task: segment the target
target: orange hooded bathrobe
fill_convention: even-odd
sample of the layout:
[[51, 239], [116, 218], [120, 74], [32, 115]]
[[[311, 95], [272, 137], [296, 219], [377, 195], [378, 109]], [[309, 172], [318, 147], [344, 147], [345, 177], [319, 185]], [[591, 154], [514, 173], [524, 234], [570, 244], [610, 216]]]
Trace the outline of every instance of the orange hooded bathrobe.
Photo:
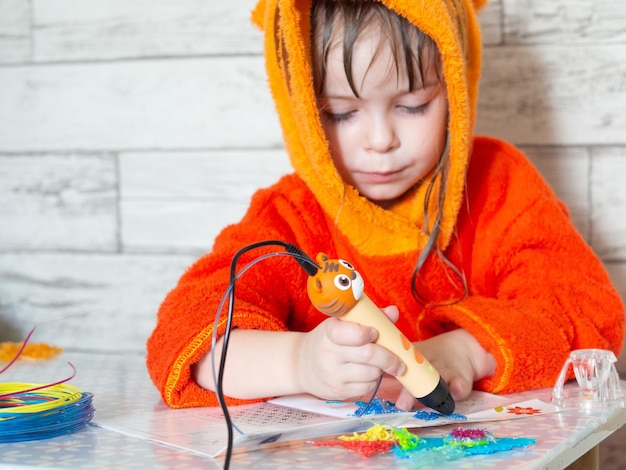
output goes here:
[[[426, 185], [417, 186], [390, 209], [383, 209], [361, 197], [355, 189], [345, 184], [334, 167], [319, 119], [313, 85], [310, 48], [310, 0], [260, 0], [252, 18], [265, 34], [265, 55], [269, 81], [283, 129], [286, 147], [295, 172], [255, 194], [247, 213], [239, 223], [225, 228], [215, 241], [214, 248], [187, 271], [161, 305], [156, 327], [147, 344], [149, 373], [167, 404], [173, 407], [216, 406], [215, 394], [200, 387], [190, 379], [190, 367], [209, 351], [217, 307], [228, 286], [231, 257], [237, 250], [251, 243], [273, 239], [292, 243], [313, 257], [319, 252], [350, 261], [363, 275], [368, 296], [379, 306], [396, 304], [401, 312], [397, 325], [411, 341], [419, 341], [458, 327], [469, 331], [498, 362], [494, 375], [475, 384], [476, 388], [496, 393], [553, 386], [564, 360], [572, 349], [599, 348], [620, 352], [624, 334], [624, 307], [601, 262], [572, 226], [567, 211], [526, 157], [513, 147], [496, 139], [473, 137], [481, 54], [481, 43], [475, 8], [486, 2], [478, 0], [381, 0], [385, 5], [407, 18], [435, 41], [441, 53], [449, 106], [449, 156], [445, 200], [442, 211], [437, 247], [465, 278], [469, 294], [465, 296], [457, 275], [433, 252], [420, 272], [420, 289], [428, 303], [418, 302], [412, 293], [411, 280], [418, 256], [427, 241], [423, 211]], [[327, 318], [312, 307], [306, 293], [307, 274], [289, 257], [273, 257], [257, 264], [238, 280], [233, 327], [253, 329], [308, 331]], [[241, 265], [266, 252], [266, 248], [241, 257]], [[218, 334], [224, 334], [225, 317], [218, 324]]]

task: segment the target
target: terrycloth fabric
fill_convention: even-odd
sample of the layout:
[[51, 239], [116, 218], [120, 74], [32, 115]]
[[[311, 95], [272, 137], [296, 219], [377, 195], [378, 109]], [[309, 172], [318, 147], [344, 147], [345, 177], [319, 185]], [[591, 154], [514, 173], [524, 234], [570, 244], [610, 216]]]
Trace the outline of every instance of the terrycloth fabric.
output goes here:
[[[363, 275], [368, 296], [379, 306], [398, 305], [401, 315], [397, 326], [414, 342], [460, 326], [470, 332], [494, 355], [498, 365], [495, 374], [475, 385], [480, 389], [497, 393], [553, 386], [565, 359], [572, 349], [600, 348], [620, 351], [624, 334], [624, 312], [619, 295], [612, 286], [604, 267], [573, 227], [564, 208], [525, 156], [509, 145], [489, 138], [477, 138], [467, 174], [467, 195], [458, 218], [457, 231], [445, 253], [465, 273], [471, 294], [452, 306], [422, 306], [411, 296], [410, 279], [418, 251], [414, 250], [399, 254], [387, 254], [384, 246], [376, 256], [363, 253], [335, 229], [334, 220], [322, 208], [304, 182], [296, 175], [285, 176], [274, 186], [257, 193], [241, 223], [226, 228], [217, 239], [213, 250], [188, 270], [162, 304], [156, 328], [148, 343], [148, 368], [166, 403], [174, 407], [217, 405], [215, 396], [190, 380], [190, 366], [209, 350], [216, 308], [227, 287], [232, 254], [245, 245], [262, 240], [277, 239], [292, 242], [312, 256], [322, 251], [331, 257], [349, 260]], [[327, 318], [312, 307], [306, 293], [306, 273], [290, 258], [276, 257], [262, 261], [245, 273], [237, 283], [234, 325], [241, 328], [308, 331]], [[434, 256], [424, 270], [423, 279], [434, 301], [458, 297], [459, 291], [447, 279], [454, 274]], [[240, 266], [270, 250], [264, 249], [242, 257]], [[218, 332], [222, 334], [225, 321], [221, 321]]]
[[[338, 215], [337, 226], [364, 254], [377, 255], [390, 237], [394, 239], [393, 245], [386, 247], [386, 254], [400, 254], [414, 249], [423, 247], [428, 238], [419, 230], [422, 226], [424, 201], [427, 185], [423, 185], [403, 199], [399, 206], [390, 210], [385, 210], [359, 196], [356, 190], [345, 186], [333, 164], [320, 122], [313, 86], [310, 47], [310, 0], [261, 0], [253, 13], [253, 20], [265, 32], [265, 61], [270, 85], [282, 125], [286, 146], [296, 173], [306, 182], [321, 205], [328, 214]], [[439, 248], [444, 249], [450, 240], [462, 198], [466, 166], [471, 147], [481, 61], [481, 38], [473, 3], [467, 0], [383, 0], [383, 4], [406, 17], [436, 42], [444, 60], [443, 73], [448, 91], [449, 108], [450, 150], [451, 160], [445, 205], [441, 222], [442, 234], [439, 240]], [[364, 225], [369, 227], [366, 239], [361, 229]], [[487, 2], [483, 1], [474, 2], [479, 6]]]
[[[310, 0], [262, 0], [253, 13], [254, 21], [265, 31], [267, 73], [281, 122], [286, 145], [295, 173], [284, 177], [276, 185], [258, 192], [241, 222], [226, 228], [217, 238], [212, 251], [191, 267], [162, 303], [156, 327], [148, 342], [148, 370], [167, 404], [174, 407], [217, 405], [216, 397], [190, 380], [190, 367], [210, 350], [215, 313], [229, 282], [230, 261], [236, 251], [251, 243], [273, 239], [294, 243], [313, 258], [319, 252], [350, 261], [363, 276], [368, 296], [379, 306], [397, 305], [401, 313], [397, 325], [411, 341], [418, 341], [458, 327], [470, 331], [498, 362], [495, 374], [475, 386], [493, 393], [552, 386], [571, 349], [602, 348], [620, 352], [624, 334], [624, 307], [600, 261], [574, 229], [565, 209], [524, 155], [509, 145], [493, 139], [473, 137], [480, 59], [480, 37], [474, 9], [486, 2], [465, 0], [383, 0], [384, 4], [407, 17], [435, 40], [441, 52], [450, 108], [450, 171], [438, 247], [465, 276], [470, 293], [457, 303], [445, 306], [447, 300], [461, 298], [462, 286], [455, 273], [434, 254], [420, 271], [421, 291], [431, 303], [424, 307], [411, 294], [411, 276], [419, 254], [426, 241], [423, 230], [424, 189], [419, 186], [388, 211], [360, 197], [356, 190], [344, 184], [334, 167], [316, 109], [310, 60]], [[234, 327], [273, 330], [309, 331], [326, 318], [312, 307], [306, 293], [306, 273], [289, 257], [270, 257], [251, 268], [237, 283]], [[239, 267], [273, 248], [264, 248], [244, 255]], [[218, 325], [218, 334], [224, 333], [224, 318]]]

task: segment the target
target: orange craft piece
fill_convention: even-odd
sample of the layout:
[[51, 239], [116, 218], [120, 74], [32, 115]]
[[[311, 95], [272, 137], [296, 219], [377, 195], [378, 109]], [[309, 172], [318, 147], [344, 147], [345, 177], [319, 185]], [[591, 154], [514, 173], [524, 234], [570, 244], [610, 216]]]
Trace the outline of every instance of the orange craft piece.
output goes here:
[[[45, 343], [35, 343], [26, 345], [18, 359], [31, 360], [40, 360], [52, 358], [62, 352], [62, 348], [54, 346], [51, 346]], [[0, 344], [0, 362], [5, 362], [12, 361], [17, 355], [23, 343], [8, 342], [4, 342]]]

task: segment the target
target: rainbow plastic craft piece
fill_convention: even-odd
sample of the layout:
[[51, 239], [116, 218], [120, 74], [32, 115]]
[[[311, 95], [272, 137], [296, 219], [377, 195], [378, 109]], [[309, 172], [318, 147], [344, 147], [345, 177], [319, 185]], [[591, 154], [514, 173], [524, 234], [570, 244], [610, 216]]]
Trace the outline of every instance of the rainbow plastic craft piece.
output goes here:
[[[403, 449], [400, 445], [392, 448], [395, 454], [402, 458], [411, 459], [417, 466], [436, 465], [444, 462], [481, 454], [492, 454], [530, 446], [536, 444], [536, 440], [532, 438], [496, 438], [487, 430], [476, 428], [455, 428], [447, 435], [442, 438], [421, 438], [418, 446], [412, 449]], [[414, 464], [412, 468], [417, 468]]]
[[393, 323], [369, 298], [364, 292], [364, 282], [361, 276], [349, 262], [339, 259], [330, 259], [325, 253], [318, 253], [316, 260], [320, 267], [315, 274], [310, 275], [307, 284], [308, 295], [312, 303], [320, 312], [339, 319], [373, 327], [378, 331], [377, 343], [395, 354], [406, 364], [406, 370], [403, 375], [397, 377], [404, 387], [426, 406], [447, 415], [454, 411], [455, 404], [447, 385], [438, 372], [404, 334], [399, 331]]
[[366, 457], [369, 457], [375, 454], [389, 452], [395, 445], [407, 450], [415, 448], [419, 442], [419, 438], [405, 429], [397, 428], [386, 425], [376, 424], [364, 432], [360, 433], [355, 432], [351, 435], [344, 435], [338, 436], [337, 440], [329, 441], [315, 441], [310, 443], [319, 447], [324, 446], [332, 447], [339, 446], [357, 452]]
[[357, 452], [366, 457], [381, 453], [392, 451], [399, 457], [412, 460], [417, 466], [436, 465], [443, 462], [480, 454], [491, 454], [529, 446], [536, 444], [536, 440], [532, 438], [496, 438], [489, 432], [483, 429], [475, 428], [456, 428], [444, 437], [437, 437], [421, 438], [405, 429], [400, 429], [387, 425], [376, 424], [365, 432], [339, 436], [336, 440], [328, 441], [316, 441], [311, 444], [318, 446], [340, 447]]

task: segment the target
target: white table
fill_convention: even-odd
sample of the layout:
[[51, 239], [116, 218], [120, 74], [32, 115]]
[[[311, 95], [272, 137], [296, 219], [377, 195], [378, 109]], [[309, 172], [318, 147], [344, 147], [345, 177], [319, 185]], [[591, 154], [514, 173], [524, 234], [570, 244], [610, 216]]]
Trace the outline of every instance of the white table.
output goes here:
[[[97, 469], [107, 468], [144, 469], [172, 469], [223, 468], [221, 461], [90, 425], [81, 431], [45, 440], [0, 444], [0, 469], [16, 468]], [[489, 430], [497, 437], [533, 437], [538, 443], [534, 446], [490, 455], [470, 457], [437, 468], [442, 469], [475, 468], [562, 469], [592, 450], [602, 441], [626, 422], [626, 407], [587, 414], [575, 410], [520, 419], [479, 424], [479, 427]], [[0, 377], [2, 383], [17, 381], [40, 383], [56, 381], [72, 374], [67, 360], [76, 365], [77, 375], [70, 383], [82, 390], [94, 393], [95, 421], [108, 417], [121, 416], [140, 411], [147, 412], [162, 404], [159, 394], [150, 382], [141, 356], [65, 353], [52, 360], [35, 362], [19, 361]], [[411, 468], [410, 462], [389, 454], [366, 458], [356, 453], [339, 448], [299, 445], [233, 455], [231, 468], [279, 469], [284, 468], [322, 469], [335, 468], [352, 469], [356, 466], [372, 469]], [[536, 397], [549, 403], [551, 390], [536, 390], [509, 396], [516, 403]], [[417, 433], [422, 437], [441, 436], [450, 431], [451, 426], [420, 429]]]

